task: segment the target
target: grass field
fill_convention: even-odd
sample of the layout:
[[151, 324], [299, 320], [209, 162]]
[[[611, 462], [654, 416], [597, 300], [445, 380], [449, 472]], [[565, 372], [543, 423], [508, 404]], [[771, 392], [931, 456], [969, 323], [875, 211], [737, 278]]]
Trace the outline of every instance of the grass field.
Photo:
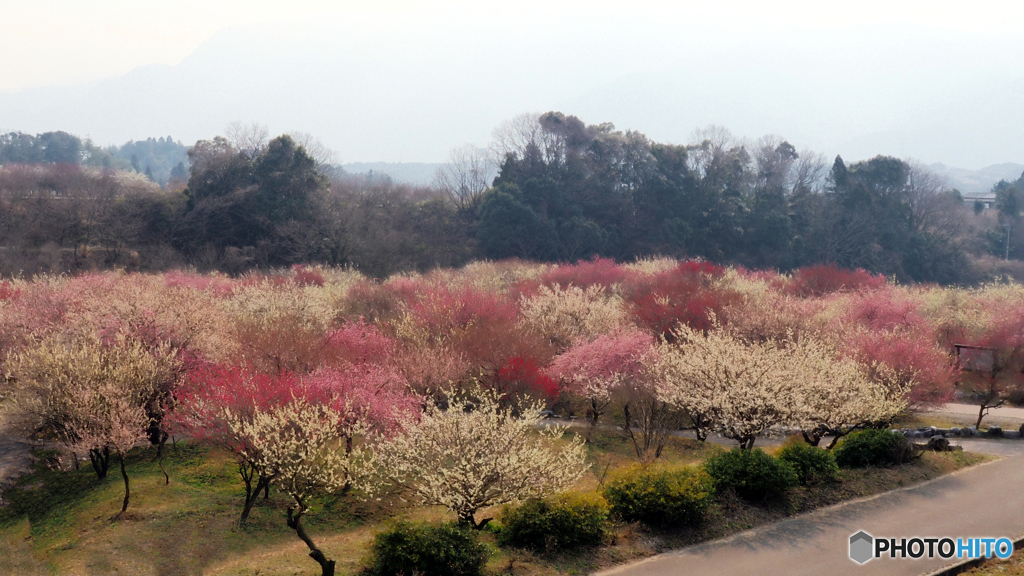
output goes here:
[[[271, 490], [270, 499], [258, 503], [245, 526], [238, 526], [243, 487], [230, 455], [202, 445], [179, 442], [175, 448], [169, 446], [164, 464], [172, 480], [166, 485], [151, 448], [133, 450], [128, 460], [132, 496], [128, 513], [119, 515], [124, 484], [113, 462], [108, 477], [100, 482], [86, 462], [79, 470], [62, 471], [54, 468], [55, 453], [38, 453], [35, 469], [4, 495], [11, 505], [0, 509], [0, 574], [267, 575], [318, 574], [318, 566], [307, 557], [307, 548], [285, 524], [286, 497]], [[965, 453], [930, 454], [901, 467], [842, 471], [841, 481], [833, 485], [794, 489], [785, 501], [752, 505], [730, 496], [719, 497], [702, 526], [657, 532], [638, 525], [617, 525], [605, 545], [570, 554], [542, 554], [497, 548], [490, 534], [483, 535], [495, 551], [487, 568], [494, 573], [530, 575], [580, 574], [673, 548], [726, 535], [823, 506], [920, 482], [986, 460], [984, 456]], [[328, 556], [338, 561], [338, 575], [358, 574], [372, 535], [393, 518], [437, 521], [451, 519], [443, 509], [404, 506], [398, 497], [368, 501], [353, 493], [319, 500], [305, 522], [308, 532]], [[631, 445], [609, 430], [598, 430], [590, 447], [591, 469], [578, 488], [597, 489], [606, 470], [634, 461]], [[662, 457], [671, 462], [697, 462], [720, 447], [682, 438], [672, 438]]]

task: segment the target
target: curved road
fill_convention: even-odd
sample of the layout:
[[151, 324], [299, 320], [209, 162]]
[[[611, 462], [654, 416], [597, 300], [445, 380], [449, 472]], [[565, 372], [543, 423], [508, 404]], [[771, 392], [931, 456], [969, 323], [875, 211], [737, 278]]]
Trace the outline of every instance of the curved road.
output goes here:
[[1024, 534], [1024, 492], [1018, 482], [1024, 477], [1024, 440], [961, 440], [965, 450], [995, 454], [1007, 457], [914, 486], [826, 508], [778, 523], [764, 526], [723, 539], [685, 548], [598, 573], [602, 576], [668, 576], [705, 575], [728, 576], [755, 575], [816, 576], [845, 574], [872, 575], [919, 576], [956, 562], [952, 560], [874, 559], [863, 565], [854, 564], [848, 557], [848, 537], [862, 529], [875, 537], [1007, 537], [1013, 540]]

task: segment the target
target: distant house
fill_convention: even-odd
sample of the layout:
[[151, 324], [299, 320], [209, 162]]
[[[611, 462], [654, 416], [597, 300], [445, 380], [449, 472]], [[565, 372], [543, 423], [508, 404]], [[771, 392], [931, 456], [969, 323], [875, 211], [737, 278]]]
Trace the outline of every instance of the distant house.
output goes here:
[[961, 194], [964, 202], [969, 206], [973, 206], [976, 202], [980, 202], [984, 207], [984, 209], [992, 209], [995, 205], [996, 197], [994, 192], [966, 192]]

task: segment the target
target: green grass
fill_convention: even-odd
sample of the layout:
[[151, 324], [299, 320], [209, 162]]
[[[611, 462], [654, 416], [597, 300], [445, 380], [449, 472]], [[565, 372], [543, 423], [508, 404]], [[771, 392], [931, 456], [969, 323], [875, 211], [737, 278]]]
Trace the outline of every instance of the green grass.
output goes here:
[[[238, 526], [244, 489], [231, 455], [201, 445], [179, 442], [176, 448], [168, 447], [164, 464], [172, 479], [166, 486], [152, 448], [133, 450], [126, 461], [133, 491], [128, 513], [119, 515], [124, 486], [115, 461], [107, 478], [99, 481], [86, 461], [80, 470], [55, 471], [46, 466], [51, 453], [37, 453], [35, 469], [4, 495], [12, 504], [0, 510], [0, 574], [265, 575], [276, 576], [319, 573], [304, 545], [284, 523], [287, 498], [271, 489], [270, 500], [259, 499], [246, 525]], [[497, 548], [490, 533], [483, 535], [495, 551], [488, 565], [489, 572], [528, 575], [583, 574], [602, 567], [647, 556], [663, 550], [726, 535], [824, 505], [925, 480], [984, 459], [967, 453], [929, 454], [914, 463], [896, 468], [844, 471], [842, 481], [834, 486], [794, 490], [787, 501], [761, 506], [727, 498], [717, 501], [704, 525], [688, 529], [653, 531], [637, 525], [617, 525], [606, 545], [570, 554], [545, 555]], [[366, 499], [352, 493], [313, 501], [313, 511], [304, 521], [308, 532], [329, 557], [338, 560], [338, 576], [357, 574], [371, 537], [390, 518], [437, 521], [451, 517], [439, 508], [406, 507], [396, 498]], [[597, 430], [588, 449], [593, 466], [579, 486], [582, 490], [597, 488], [606, 469], [634, 462], [631, 444], [608, 430]], [[662, 457], [671, 462], [693, 463], [722, 448], [682, 438], [672, 438]]]

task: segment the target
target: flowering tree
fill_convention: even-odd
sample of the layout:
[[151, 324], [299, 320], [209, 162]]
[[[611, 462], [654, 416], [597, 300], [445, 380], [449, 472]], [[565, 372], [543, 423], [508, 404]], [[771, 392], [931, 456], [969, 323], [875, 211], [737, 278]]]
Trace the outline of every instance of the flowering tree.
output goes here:
[[516, 417], [501, 408], [499, 394], [481, 390], [476, 402], [453, 396], [447, 411], [430, 404], [417, 421], [408, 419], [400, 433], [378, 445], [375, 451], [376, 467], [380, 474], [391, 483], [406, 490], [421, 504], [444, 506], [457, 515], [459, 522], [480, 529], [488, 523], [490, 518], [476, 522], [474, 515], [482, 508], [565, 490], [581, 477], [587, 467], [582, 438], [576, 437], [566, 445], [557, 442], [567, 428], [560, 426], [541, 427], [541, 403], [523, 407], [523, 417]]
[[564, 350], [578, 340], [588, 340], [602, 334], [613, 333], [625, 327], [628, 321], [622, 299], [616, 295], [609, 295], [603, 287], [596, 285], [585, 288], [570, 286], [563, 288], [556, 284], [552, 287], [540, 286], [536, 294], [522, 300], [522, 322], [526, 328], [536, 331], [550, 341], [557, 349]]
[[403, 378], [394, 371], [372, 364], [348, 364], [343, 367], [321, 369], [309, 375], [302, 376], [290, 373], [271, 375], [260, 373], [246, 367], [215, 365], [203, 366], [192, 373], [178, 395], [175, 416], [178, 425], [200, 440], [212, 443], [236, 454], [239, 473], [245, 485], [245, 500], [240, 522], [246, 521], [260, 492], [266, 490], [273, 479], [253, 455], [260, 453], [254, 447], [255, 439], [240, 431], [252, 429], [240, 426], [242, 422], [252, 425], [258, 414], [271, 412], [297, 399], [329, 407], [343, 418], [334, 434], [347, 452], [352, 452], [354, 436], [349, 433], [357, 424], [383, 434], [390, 433], [402, 419], [418, 413], [422, 399], [408, 392]]
[[980, 426], [982, 420], [991, 408], [999, 406], [1009, 397], [1024, 390], [1024, 312], [1019, 307], [1007, 311], [999, 317], [994, 319], [984, 335], [972, 342], [973, 346], [959, 346], [959, 365], [963, 370], [960, 389], [980, 406], [976, 426]]
[[858, 429], [888, 426], [907, 406], [911, 391], [917, 387], [912, 375], [880, 363], [864, 364], [851, 358], [841, 358], [833, 348], [817, 340], [806, 338], [790, 343], [790, 368], [793, 378], [799, 378], [789, 418], [789, 425], [800, 429], [806, 442], [816, 446], [824, 436], [833, 436], [827, 449], [831, 450], [842, 437]]
[[628, 330], [615, 334], [598, 336], [592, 342], [581, 341], [554, 359], [548, 371], [569, 384], [569, 390], [588, 401], [587, 417], [591, 425], [587, 435], [588, 441], [600, 417], [608, 408], [614, 392], [625, 383], [643, 378], [653, 344], [653, 338], [648, 334], [635, 330]]
[[128, 508], [130, 493], [130, 484], [125, 465], [125, 455], [138, 442], [144, 440], [151, 421], [145, 408], [157, 386], [169, 379], [177, 368], [173, 354], [153, 354], [151, 349], [137, 342], [120, 342], [109, 347], [95, 337], [66, 343], [54, 338], [50, 338], [19, 354], [12, 363], [15, 377], [30, 386], [37, 395], [36, 413], [41, 426], [54, 432], [71, 450], [88, 452], [99, 479], [106, 477], [111, 451], [118, 456], [125, 489], [122, 512]]
[[725, 318], [725, 309], [740, 298], [735, 291], [723, 287], [721, 282], [725, 271], [723, 267], [700, 261], [686, 261], [680, 263], [676, 268], [651, 275], [638, 277], [628, 282], [625, 291], [637, 323], [658, 335], [671, 339], [676, 325], [680, 323], [702, 330], [710, 329], [716, 322]]
[[287, 513], [287, 524], [310, 549], [310, 556], [321, 566], [323, 576], [333, 576], [336, 562], [327, 558], [308, 535], [301, 523], [303, 515], [308, 511], [309, 498], [318, 493], [330, 493], [347, 486], [354, 478], [355, 468], [363, 458], [362, 449], [346, 450], [344, 444], [339, 441], [339, 428], [348, 436], [364, 434], [366, 430], [360, 422], [351, 423], [346, 415], [326, 405], [310, 403], [301, 398], [294, 398], [285, 404], [266, 410], [256, 409], [251, 416], [236, 415], [228, 411], [225, 416], [226, 425], [233, 435], [246, 439], [244, 457], [253, 463], [261, 476], [271, 478], [273, 483], [294, 500]]
[[260, 492], [268, 490], [270, 479], [252, 457], [251, 438], [228, 425], [228, 415], [236, 422], [254, 418], [257, 411], [268, 411], [289, 401], [298, 389], [299, 379], [285, 372], [276, 376], [258, 373], [246, 367], [206, 364], [192, 370], [176, 394], [176, 409], [172, 414], [172, 426], [187, 432], [200, 441], [208, 442], [227, 450], [236, 456], [238, 472], [245, 486], [245, 497], [240, 522], [246, 521]]
[[906, 407], [905, 394], [909, 386], [893, 377], [874, 382], [865, 368], [852, 360], [840, 360], [832, 348], [811, 338], [748, 342], [723, 329], [704, 334], [681, 325], [677, 330], [678, 345], [665, 345], [657, 369], [660, 375], [660, 394], [665, 400], [686, 410], [701, 414], [726, 436], [739, 442], [741, 448], [751, 448], [757, 435], [777, 426], [787, 426], [803, 430], [808, 442], [815, 444], [827, 433], [838, 437], [858, 428], [888, 423]]
[[712, 423], [725, 437], [736, 440], [743, 449], [751, 449], [757, 435], [772, 427], [785, 423], [790, 411], [795, 385], [788, 370], [786, 350], [775, 343], [747, 343], [725, 330], [711, 330], [706, 334], [681, 324], [675, 331], [676, 344], [663, 344], [656, 369], [659, 374], [659, 395], [663, 400]]

